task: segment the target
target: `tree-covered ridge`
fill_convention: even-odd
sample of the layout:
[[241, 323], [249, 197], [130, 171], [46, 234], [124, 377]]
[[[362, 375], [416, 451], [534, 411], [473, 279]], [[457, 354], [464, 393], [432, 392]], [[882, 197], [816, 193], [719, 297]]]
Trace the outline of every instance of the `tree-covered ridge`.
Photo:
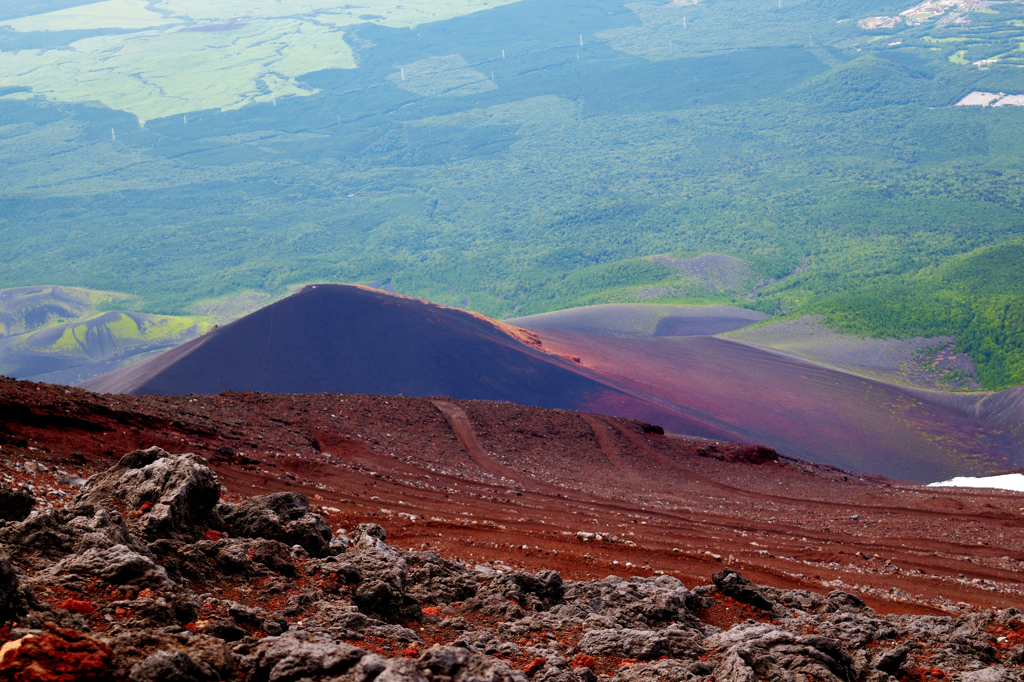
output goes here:
[[925, 269], [910, 276], [885, 278], [853, 291], [826, 296], [802, 309], [809, 312], [823, 313], [828, 324], [839, 331], [888, 338], [926, 337], [952, 334], [957, 337], [957, 350], [970, 354], [978, 369], [979, 379], [984, 387], [995, 389], [1024, 383], [1024, 283], [1021, 278], [1024, 261], [1024, 243], [1012, 243], [993, 247], [985, 247], [964, 256], [954, 258], [941, 267]]
[[[142, 129], [133, 115], [96, 106], [48, 104], [15, 87], [0, 99], [0, 166], [7, 182], [0, 190], [0, 287], [51, 283], [130, 292], [151, 312], [185, 314], [194, 303], [251, 289], [276, 294], [313, 280], [367, 283], [504, 318], [605, 301], [734, 301], [773, 313], [815, 311], [842, 329], [882, 335], [955, 333], [970, 349], [987, 388], [1021, 381], [1013, 355], [1021, 346], [1012, 272], [980, 289], [940, 278], [991, 267], [974, 252], [1024, 237], [1022, 108], [951, 107], [971, 91], [1024, 93], [1024, 70], [997, 62], [981, 69], [958, 58], [989, 59], [1024, 33], [1019, 2], [968, 12], [969, 24], [925, 22], [866, 30], [856, 24], [865, 17], [899, 15], [910, 3], [864, 0], [858, 2], [702, 0], [698, 5], [526, 0], [455, 19], [400, 29], [361, 23], [345, 33], [359, 67], [308, 73], [298, 79], [311, 94], [227, 111], [201, 111], [147, 122]], [[708, 288], [653, 257], [666, 254], [677, 260], [717, 253], [747, 262], [751, 276], [742, 288]], [[442, 65], [453, 65], [452, 84], [472, 76], [471, 94], [451, 94]], [[0, 50], [25, 39], [0, 30]]]

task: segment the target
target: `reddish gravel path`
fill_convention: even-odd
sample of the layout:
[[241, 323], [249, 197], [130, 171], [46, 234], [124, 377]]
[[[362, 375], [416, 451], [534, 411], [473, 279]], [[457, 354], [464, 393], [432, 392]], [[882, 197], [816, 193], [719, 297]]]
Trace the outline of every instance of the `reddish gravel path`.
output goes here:
[[[156, 444], [174, 452], [195, 451], [210, 459], [232, 498], [278, 490], [304, 491], [337, 528], [374, 520], [389, 529], [389, 542], [402, 547], [430, 547], [469, 563], [500, 561], [534, 571], [551, 566], [570, 578], [670, 572], [689, 585], [703, 583], [726, 562], [759, 583], [826, 592], [837, 587], [860, 594], [877, 610], [912, 612], [956, 611], [958, 601], [975, 607], [1024, 606], [1024, 495], [992, 491], [936, 490], [773, 457], [765, 448], [661, 435], [640, 422], [503, 403], [345, 395], [270, 395], [251, 393], [172, 397], [101, 396], [75, 389], [0, 379], [0, 473], [35, 484], [37, 494], [58, 506], [73, 488], [67, 477], [95, 473], [129, 450]], [[580, 532], [604, 534], [605, 539], [576, 537]]]

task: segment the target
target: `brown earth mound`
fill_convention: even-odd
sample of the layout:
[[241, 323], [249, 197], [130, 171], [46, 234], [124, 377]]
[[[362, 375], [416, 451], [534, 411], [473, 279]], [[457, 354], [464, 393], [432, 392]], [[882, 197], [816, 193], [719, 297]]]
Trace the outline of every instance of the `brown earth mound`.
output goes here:
[[921, 614], [1024, 605], [1020, 576], [1024, 563], [1024, 495], [986, 490], [934, 489], [867, 477], [781, 457], [762, 447], [668, 436], [649, 424], [597, 415], [490, 402], [347, 395], [271, 395], [247, 393], [184, 397], [97, 395], [78, 389], [0, 379], [0, 471], [12, 485], [32, 483], [39, 506], [64, 507], [84, 478], [105, 468], [131, 449], [158, 445], [172, 452], [196, 452], [211, 461], [231, 503], [269, 492], [303, 492], [336, 529], [371, 521], [387, 526], [392, 546], [433, 549], [471, 565], [555, 569], [575, 580], [608, 575], [673, 575], [689, 586], [708, 584], [711, 575], [727, 564], [757, 582], [778, 588], [851, 591], [876, 609]]
[[[859, 471], [867, 471], [929, 483], [961, 475], [980, 476], [1024, 465], [1024, 441], [1021, 437], [1019, 402], [1011, 390], [1000, 394], [1001, 402], [989, 401], [984, 409], [970, 410], [955, 404], [962, 396], [921, 391], [845, 373], [752, 346], [710, 336], [640, 338], [618, 338], [538, 328], [537, 332], [548, 351], [579, 357], [581, 368], [625, 390], [642, 391], [650, 403], [690, 408], [691, 417], [722, 430], [730, 440], [763, 443], [787, 455]], [[609, 412], [607, 408], [592, 402], [590, 410]], [[658, 420], [635, 412], [636, 417]]]

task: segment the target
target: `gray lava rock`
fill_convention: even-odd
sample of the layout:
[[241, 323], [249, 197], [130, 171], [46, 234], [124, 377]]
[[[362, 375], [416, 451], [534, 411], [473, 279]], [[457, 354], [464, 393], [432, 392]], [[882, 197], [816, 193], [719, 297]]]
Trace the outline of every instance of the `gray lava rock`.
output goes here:
[[128, 522], [133, 532], [151, 539], [174, 537], [184, 539], [195, 539], [201, 531], [220, 524], [213, 511], [219, 499], [220, 485], [216, 475], [207, 465], [206, 460], [195, 454], [172, 455], [157, 447], [127, 453], [114, 467], [89, 479], [72, 503], [71, 508], [78, 514], [92, 515], [95, 510], [115, 502], [131, 511], [143, 513]]
[[714, 671], [715, 682], [752, 682], [756, 680], [788, 682], [796, 676], [833, 682], [852, 682], [857, 677], [852, 658], [837, 640], [812, 635], [798, 638], [794, 634], [771, 625], [756, 624], [738, 626], [707, 641], [714, 648], [726, 648], [720, 664]]
[[353, 599], [356, 605], [365, 612], [388, 619], [396, 618], [404, 607], [417, 603], [412, 597], [407, 597], [405, 591], [408, 573], [408, 567], [404, 558], [392, 550], [382, 551], [372, 544], [370, 549], [350, 549], [346, 554], [313, 563], [311, 568], [323, 574], [335, 574], [342, 585], [351, 585], [354, 589]]
[[403, 555], [408, 567], [405, 592], [420, 603], [424, 603], [441, 605], [465, 600], [476, 595], [479, 585], [473, 572], [461, 564], [444, 559], [436, 552], [431, 551], [410, 552]]
[[366, 655], [365, 651], [344, 643], [336, 643], [331, 637], [302, 631], [289, 632], [277, 637], [268, 637], [260, 641], [253, 655], [243, 662], [244, 667], [249, 668], [252, 682], [285, 682], [327, 675], [341, 675], [349, 671]]
[[895, 648], [883, 651], [874, 663], [874, 668], [893, 676], [897, 675], [900, 671], [910, 652], [910, 647], [906, 646], [900, 646]]
[[401, 643], [414, 643], [422, 644], [423, 640], [417, 635], [415, 631], [397, 624], [387, 624], [383, 625], [370, 627], [366, 630], [367, 634], [389, 640]]
[[416, 662], [410, 659], [388, 659], [384, 668], [379, 675], [375, 678], [374, 682], [429, 682], [427, 678], [423, 676], [416, 664]]
[[858, 596], [839, 590], [834, 590], [827, 595], [826, 601], [821, 610], [826, 613], [841, 612], [853, 612], [871, 614], [876, 613], [869, 607]]
[[[236, 659], [224, 641], [202, 634], [186, 637], [148, 628], [136, 628], [125, 631], [108, 641], [115, 653], [115, 665], [110, 678], [120, 680], [129, 679], [133, 682], [164, 680], [193, 679], [204, 680], [232, 680]], [[181, 651], [190, 659], [191, 664], [176, 654]], [[198, 677], [188, 677], [189, 671]]]
[[593, 655], [606, 655], [644, 660], [651, 659], [670, 654], [670, 644], [668, 639], [662, 636], [657, 632], [648, 630], [620, 629], [611, 630], [591, 630], [585, 633], [578, 645], [579, 650], [586, 654]]
[[491, 582], [490, 589], [498, 591], [507, 599], [515, 600], [521, 606], [529, 610], [545, 610], [563, 602], [565, 591], [561, 575], [552, 570], [542, 570], [535, 575], [529, 573], [515, 571], [500, 575]]
[[692, 617], [687, 606], [687, 600], [692, 599], [693, 593], [686, 589], [678, 579], [667, 575], [650, 578], [634, 577], [627, 581], [617, 576], [609, 576], [601, 580], [575, 584], [565, 592], [565, 599], [568, 604], [576, 606], [588, 614], [585, 618], [596, 629], [608, 626], [601, 623], [609, 623], [629, 627], [642, 626], [648, 628], [663, 627], [674, 622], [689, 622]]
[[884, 622], [859, 612], [847, 611], [842, 611], [831, 615], [818, 627], [818, 634], [839, 639], [851, 647], [860, 648], [866, 646], [877, 639], [883, 639], [895, 637], [897, 633], [893, 628]]
[[133, 666], [128, 679], [132, 682], [164, 682], [171, 680], [178, 682], [213, 682], [221, 679], [219, 674], [208, 666], [196, 661], [186, 653], [182, 651], [159, 651]]
[[161, 589], [172, 587], [173, 583], [169, 579], [164, 568], [158, 565], [150, 558], [139, 553], [124, 545], [116, 545], [105, 549], [90, 549], [81, 554], [70, 555], [35, 577], [33, 581], [52, 579], [64, 573], [71, 573], [95, 576], [113, 585], [133, 585]]
[[27, 491], [20, 489], [13, 489], [5, 484], [0, 484], [0, 520], [7, 521], [23, 521], [28, 517], [35, 505], [35, 498]]
[[712, 576], [712, 581], [721, 593], [739, 602], [765, 610], [771, 610], [776, 603], [769, 597], [756, 585], [752, 583], [737, 572], [729, 568], [726, 568]]
[[302, 494], [282, 492], [251, 498], [237, 505], [220, 505], [219, 510], [230, 532], [235, 535], [251, 538], [262, 538], [279, 541], [288, 546], [301, 545], [311, 556], [322, 557], [328, 554], [332, 533], [330, 526], [322, 517], [312, 512], [307, 498]]
[[93, 548], [105, 549], [118, 545], [133, 547], [138, 543], [131, 536], [126, 523], [121, 515], [109, 508], [97, 508], [92, 516], [78, 516], [73, 518], [68, 522], [67, 527], [75, 532], [76, 538], [74, 550], [77, 554]]
[[271, 570], [286, 576], [293, 576], [296, 572], [296, 567], [288, 547], [283, 543], [275, 540], [261, 539], [257, 543], [252, 556], [253, 561], [262, 564]]
[[177, 546], [154, 543], [149, 546], [161, 559], [164, 565], [175, 574], [198, 580], [216, 580], [219, 576], [228, 575], [242, 577], [269, 575], [270, 571], [261, 563], [255, 562], [250, 554], [259, 541], [246, 538], [223, 538], [218, 540], [203, 540], [193, 543]]
[[488, 682], [526, 682], [526, 675], [522, 671], [512, 670], [506, 663], [494, 657], [471, 653], [467, 649], [450, 646], [445, 646], [427, 650], [416, 663], [420, 669], [429, 671], [435, 682], [471, 682], [484, 679]]
[[4, 544], [18, 561], [26, 563], [35, 568], [44, 568], [54, 560], [60, 559], [73, 551], [77, 538], [76, 532], [65, 523], [68, 517], [64, 511], [50, 508], [35, 511], [22, 522], [6, 524], [0, 531], [0, 543]]
[[960, 678], [962, 682], [1010, 682], [1013, 678], [1006, 669], [999, 667], [990, 667], [979, 670], [967, 672], [963, 673]]
[[802, 589], [796, 590], [779, 590], [772, 588], [762, 589], [768, 596], [773, 598], [782, 605], [793, 609], [797, 609], [807, 612], [813, 612], [819, 609], [825, 603], [825, 599], [822, 595]]
[[372, 523], [364, 523], [358, 525], [352, 535], [352, 543], [355, 548], [362, 550], [376, 550], [388, 552], [394, 551], [386, 545], [386, 532], [380, 525]]
[[713, 672], [714, 664], [704, 661], [680, 661], [667, 659], [620, 668], [613, 678], [613, 682], [685, 682], [705, 678]]
[[0, 614], [5, 612], [12, 598], [18, 590], [19, 585], [18, 574], [9, 557], [1, 548], [0, 551]]

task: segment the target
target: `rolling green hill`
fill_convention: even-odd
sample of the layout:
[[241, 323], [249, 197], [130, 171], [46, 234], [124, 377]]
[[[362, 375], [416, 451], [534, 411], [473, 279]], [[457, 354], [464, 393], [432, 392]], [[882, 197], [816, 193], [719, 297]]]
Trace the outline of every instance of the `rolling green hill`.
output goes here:
[[[274, 297], [309, 281], [366, 283], [499, 317], [518, 316], [600, 302], [732, 302], [772, 314], [816, 314], [844, 334], [956, 336], [988, 389], [1024, 382], [1024, 325], [1014, 259], [1024, 230], [1024, 107], [953, 106], [973, 91], [1024, 95], [1024, 11], [1018, 2], [983, 7], [945, 0], [925, 10], [889, 0], [713, 0], [623, 3], [611, 0], [376, 4], [358, 12], [318, 2], [253, 10], [232, 1], [132, 4], [131, 25], [108, 22], [104, 3], [40, 0], [15, 11], [0, 3], [0, 197], [0, 288], [48, 283], [130, 293], [147, 314], [186, 315], [195, 304], [251, 291]], [[670, 265], [706, 254], [736, 258], [737, 280], [710, 280]], [[69, 11], [92, 17], [73, 31], [63, 23]]]
[[127, 365], [191, 339], [209, 329], [209, 323], [204, 318], [164, 316], [109, 309], [127, 304], [125, 295], [53, 286], [38, 286], [4, 290], [0, 291], [0, 374], [56, 383], [76, 383]]

